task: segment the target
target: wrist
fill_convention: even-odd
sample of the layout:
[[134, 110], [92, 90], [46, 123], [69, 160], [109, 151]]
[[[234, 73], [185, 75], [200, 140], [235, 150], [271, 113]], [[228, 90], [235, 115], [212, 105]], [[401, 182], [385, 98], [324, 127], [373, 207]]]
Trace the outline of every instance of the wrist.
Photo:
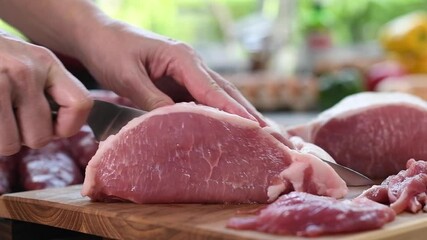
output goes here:
[[[73, 26], [71, 37], [68, 44], [71, 51], [71, 56], [76, 58], [82, 62], [84, 62], [87, 53], [98, 45], [98, 40], [101, 36], [106, 27], [111, 24], [114, 20], [110, 18], [102, 13], [95, 13], [93, 14], [88, 14], [84, 17], [79, 18], [75, 23], [74, 28]], [[103, 39], [104, 42], [107, 39]]]

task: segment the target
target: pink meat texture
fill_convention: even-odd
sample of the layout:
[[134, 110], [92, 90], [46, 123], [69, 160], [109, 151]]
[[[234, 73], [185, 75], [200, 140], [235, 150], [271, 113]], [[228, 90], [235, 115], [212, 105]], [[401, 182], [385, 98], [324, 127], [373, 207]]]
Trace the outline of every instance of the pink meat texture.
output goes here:
[[8, 157], [0, 157], [0, 194], [17, 191], [41, 189], [55, 187], [62, 187], [83, 182], [83, 170], [96, 150], [97, 144], [92, 132], [85, 125], [80, 132], [71, 138], [55, 140], [40, 149], [31, 149], [24, 147], [15, 155]]
[[25, 190], [42, 189], [56, 187], [63, 187], [74, 184], [81, 183], [83, 179], [83, 177], [78, 167], [73, 160], [68, 152], [64, 151], [65, 147], [65, 143], [61, 141], [56, 141], [50, 143], [41, 149], [29, 149], [23, 154], [21, 156], [19, 167], [21, 185]]
[[328, 152], [336, 162], [360, 172], [374, 179], [383, 179], [404, 169], [407, 160], [411, 158], [420, 159], [427, 159], [427, 149], [424, 144], [427, 140], [427, 103], [416, 96], [400, 93], [372, 93], [366, 92], [353, 95], [346, 98], [333, 107], [323, 112], [314, 120], [306, 124], [287, 128], [288, 134], [301, 137], [305, 141], [313, 143]]
[[379, 185], [375, 185], [369, 189], [364, 191], [358, 198], [362, 198], [365, 197], [377, 202], [388, 204], [396, 213], [400, 213], [404, 211], [415, 213], [421, 211], [427, 212], [427, 162], [422, 160], [417, 161], [413, 159], [407, 161], [406, 170], [402, 170], [396, 175], [390, 176]]
[[318, 196], [306, 193], [298, 192], [292, 192], [282, 196], [273, 203], [258, 212], [256, 216], [234, 217], [229, 220], [227, 227], [236, 229], [247, 230], [253, 230], [275, 234], [305, 236], [312, 237], [327, 234], [332, 234], [363, 231], [380, 228], [385, 224], [394, 220], [395, 214], [393, 210], [386, 206], [364, 198], [353, 200], [339, 200], [329, 197]]
[[89, 126], [85, 125], [80, 130], [77, 134], [69, 138], [68, 139], [68, 148], [74, 160], [83, 172], [87, 165], [89, 161], [95, 153], [98, 148], [98, 144], [95, 139], [95, 137], [92, 131]]
[[224, 203], [244, 203], [253, 202], [264, 203], [273, 201], [281, 194], [295, 190], [340, 198], [348, 192], [344, 182], [330, 166], [321, 161], [315, 155], [292, 150], [270, 133], [275, 131], [267, 127], [261, 128], [256, 122], [209, 107], [190, 103], [179, 103], [172, 106], [159, 108], [129, 122], [118, 134], [111, 136], [101, 143], [96, 153], [87, 166], [82, 195], [87, 196], [96, 201], [129, 201], [137, 203]]
[[15, 159], [11, 157], [0, 156], [0, 195], [6, 193], [11, 192], [12, 190], [16, 185], [16, 167], [17, 165]]

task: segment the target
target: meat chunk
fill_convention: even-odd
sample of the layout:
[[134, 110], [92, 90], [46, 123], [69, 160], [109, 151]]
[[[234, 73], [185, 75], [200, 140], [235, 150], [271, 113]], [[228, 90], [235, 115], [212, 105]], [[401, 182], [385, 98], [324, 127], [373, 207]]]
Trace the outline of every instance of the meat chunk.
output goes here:
[[273, 201], [283, 192], [302, 191], [339, 198], [345, 195], [347, 191], [346, 185], [333, 169], [313, 155], [292, 150], [271, 135], [268, 129], [260, 127], [256, 122], [209, 107], [188, 103], [179, 103], [172, 106], [162, 107], [133, 120], [116, 135], [110, 137], [100, 144], [98, 151], [88, 164], [82, 194], [98, 201], [124, 200], [139, 203], [166, 203], [177, 202], [220, 203], [225, 202], [232, 203], [255, 202], [263, 203]]
[[61, 139], [50, 143], [41, 149], [29, 149], [24, 153], [21, 156], [19, 167], [20, 179], [21, 185], [24, 190], [31, 190], [48, 188], [53, 187], [62, 187], [83, 182], [83, 177], [79, 169], [71, 157], [70, 154], [66, 149], [65, 144]]
[[394, 220], [395, 216], [395, 212], [388, 207], [365, 198], [354, 200], [344, 200], [340, 201], [330, 197], [325, 197], [299, 192], [293, 192], [282, 196], [273, 203], [258, 212], [257, 216], [241, 217], [234, 217], [229, 220], [227, 227], [236, 229], [247, 230], [254, 230], [269, 233], [287, 235], [310, 236], [310, 237], [328, 234], [355, 232], [380, 228], [385, 224]]
[[427, 162], [422, 160], [416, 161], [413, 158], [407, 161], [407, 170], [402, 170], [396, 175], [391, 176], [384, 180], [381, 185], [374, 186], [369, 189], [364, 191], [358, 198], [365, 197], [375, 201], [387, 204], [390, 204], [390, 206], [396, 213], [400, 213], [406, 211], [415, 213], [423, 210], [427, 213]]
[[290, 135], [300, 136], [304, 140], [315, 144], [322, 148], [332, 156], [336, 162], [360, 172], [373, 179], [383, 179], [390, 175], [395, 174], [405, 168], [406, 161], [411, 158], [420, 159], [427, 159], [427, 148], [423, 145], [427, 140], [427, 104], [421, 99], [411, 95], [400, 93], [370, 93], [366, 92], [349, 96], [330, 109], [322, 113], [314, 120], [307, 124], [289, 127], [287, 130]]
[[14, 157], [15, 156], [0, 156], [0, 195], [11, 192], [12, 190], [16, 185], [16, 180], [17, 182], [16, 175], [16, 170], [17, 162]]
[[77, 134], [67, 139], [68, 143], [66, 147], [70, 152], [73, 158], [79, 167], [84, 171], [88, 163], [95, 153], [98, 148], [98, 144], [92, 131], [90, 127], [86, 125], [84, 125]]

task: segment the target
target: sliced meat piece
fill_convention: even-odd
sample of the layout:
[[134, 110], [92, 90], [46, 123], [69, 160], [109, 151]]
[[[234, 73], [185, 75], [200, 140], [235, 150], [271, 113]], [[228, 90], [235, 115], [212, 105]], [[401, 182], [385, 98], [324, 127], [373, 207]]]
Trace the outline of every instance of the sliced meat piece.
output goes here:
[[316, 144], [330, 154], [336, 162], [360, 172], [374, 179], [383, 179], [390, 175], [395, 174], [405, 168], [406, 161], [410, 158], [421, 159], [427, 159], [427, 149], [424, 145], [427, 140], [427, 106], [426, 102], [414, 96], [401, 93], [370, 93], [366, 92], [347, 97], [330, 109], [322, 113], [310, 123], [298, 126], [289, 127], [287, 130], [290, 135], [299, 136], [306, 141]]
[[390, 204], [390, 206], [397, 214], [406, 211], [415, 213], [422, 210], [426, 211], [427, 177], [427, 162], [422, 160], [416, 161], [413, 159], [407, 161], [407, 170], [401, 170], [398, 174], [389, 177], [379, 186], [374, 186], [369, 189], [364, 191], [358, 198], [365, 197], [378, 202]]
[[16, 170], [17, 162], [15, 158], [16, 154], [12, 156], [0, 156], [0, 195], [11, 192], [16, 185], [17, 178], [16, 177]]
[[366, 190], [357, 198], [364, 197], [365, 197], [376, 202], [389, 205], [390, 203], [390, 201], [388, 195], [388, 187], [385, 185], [375, 185]]
[[172, 106], [162, 107], [133, 120], [116, 135], [110, 137], [100, 144], [98, 151], [88, 164], [82, 194], [98, 201], [124, 200], [139, 203], [170, 203], [174, 202], [221, 203], [225, 202], [232, 203], [255, 202], [263, 203], [274, 200], [282, 193], [294, 190], [310, 192], [315, 194], [332, 196], [338, 198], [344, 196], [347, 191], [345, 184], [333, 169], [313, 155], [292, 150], [275, 138], [267, 128], [261, 128], [256, 122], [209, 107], [188, 103], [179, 103]]
[[88, 163], [95, 153], [98, 148], [98, 144], [92, 131], [90, 127], [86, 125], [84, 125], [77, 134], [67, 139], [70, 144], [66, 146], [72, 155], [73, 158], [83, 172]]
[[21, 184], [24, 190], [32, 190], [49, 188], [54, 187], [62, 187], [75, 184], [82, 183], [83, 177], [78, 167], [71, 157], [65, 146], [65, 144], [61, 139], [53, 142], [40, 149], [28, 149], [25, 154], [21, 155], [19, 167], [20, 178]]
[[365, 198], [354, 200], [339, 200], [329, 197], [325, 197], [299, 192], [292, 192], [282, 196], [273, 203], [261, 210], [256, 216], [236, 217], [230, 219], [226, 227], [243, 230], [253, 230], [275, 234], [305, 236], [311, 237], [328, 234], [355, 232], [380, 228], [385, 224], [394, 220], [395, 216], [395, 212], [388, 207]]

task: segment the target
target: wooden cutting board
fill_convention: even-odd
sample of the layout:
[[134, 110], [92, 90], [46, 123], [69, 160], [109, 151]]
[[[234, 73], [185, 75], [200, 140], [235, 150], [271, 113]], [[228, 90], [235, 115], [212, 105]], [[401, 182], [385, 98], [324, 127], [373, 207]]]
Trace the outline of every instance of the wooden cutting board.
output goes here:
[[[241, 231], [224, 228], [229, 217], [235, 216], [236, 210], [251, 210], [261, 205], [233, 205], [211, 204], [144, 204], [140, 205], [129, 203], [96, 203], [80, 196], [81, 185], [71, 186], [71, 187], [6, 194], [0, 197], [0, 217], [16, 220], [27, 221], [104, 237], [116, 239], [244, 239], [261, 239], [265, 240], [288, 239], [303, 239], [297, 237], [272, 235], [251, 231]], [[427, 213], [411, 214], [406, 213], [398, 216], [396, 220], [379, 230], [370, 231], [359, 233], [323, 237], [315, 239], [406, 239], [420, 239], [427, 235]], [[348, 197], [354, 197], [364, 189], [358, 188], [352, 188]]]

